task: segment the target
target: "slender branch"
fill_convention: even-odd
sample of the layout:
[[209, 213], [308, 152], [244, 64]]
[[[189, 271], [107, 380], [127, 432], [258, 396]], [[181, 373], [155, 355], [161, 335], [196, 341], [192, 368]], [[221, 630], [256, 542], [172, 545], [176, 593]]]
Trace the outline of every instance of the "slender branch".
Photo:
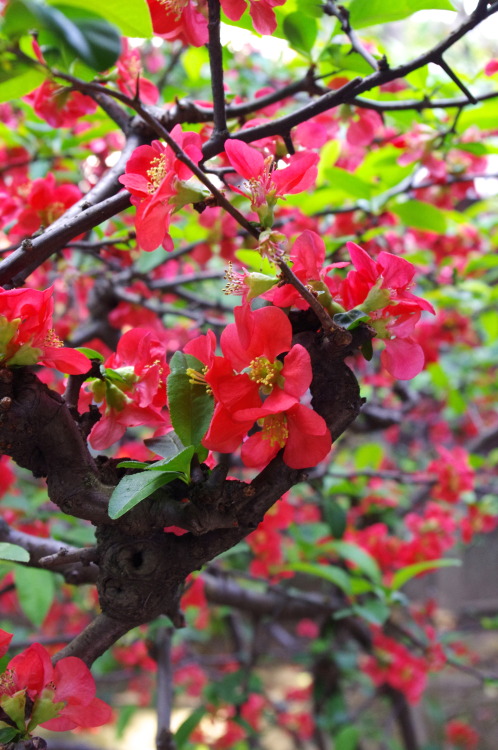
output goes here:
[[438, 64], [461, 90], [466, 96], [469, 101], [473, 104], [479, 103], [472, 93], [465, 85], [441, 56], [440, 58], [435, 60], [436, 64]]
[[220, 4], [219, 0], [208, 0], [208, 28], [209, 38], [208, 47], [211, 75], [211, 87], [213, 99], [213, 108], [214, 138], [221, 138], [226, 139], [229, 135], [227, 127], [225, 108], [225, 98], [223, 74], [223, 67], [222, 48], [220, 38]]
[[393, 709], [401, 734], [405, 750], [421, 750], [421, 746], [417, 737], [417, 733], [413, 719], [412, 712], [404, 694], [388, 685], [385, 685], [381, 691], [388, 697], [391, 702]]
[[371, 55], [358, 38], [355, 31], [351, 26], [349, 19], [349, 11], [343, 6], [337, 6], [334, 0], [327, 0], [323, 7], [325, 13], [335, 17], [340, 21], [342, 31], [346, 34], [350, 41], [353, 50], [362, 56], [369, 65], [376, 71], [379, 69], [379, 62]]
[[113, 619], [104, 614], [99, 614], [86, 628], [63, 649], [54, 656], [53, 661], [54, 663], [68, 656], [76, 656], [80, 658], [90, 667], [96, 659], [115, 644], [117, 640], [127, 633], [130, 629], [130, 625], [126, 622]]
[[[265, 124], [245, 129], [241, 129], [236, 133], [232, 133], [231, 137], [243, 140], [247, 143], [266, 137], [278, 135], [282, 136], [290, 131], [295, 126], [317, 115], [336, 107], [341, 104], [352, 102], [362, 93], [400, 78], [404, 78], [410, 73], [432, 62], [438, 63], [444, 53], [469, 32], [487, 18], [498, 11], [498, 2], [490, 7], [477, 9], [456, 29], [445, 39], [428, 51], [420, 55], [409, 62], [393, 68], [378, 70], [363, 79], [359, 77], [353, 79], [338, 90], [329, 92], [292, 113]], [[203, 149], [205, 159], [210, 158], [221, 150], [223, 144], [213, 143]]]
[[156, 117], [150, 114], [141, 104], [137, 103], [135, 108], [137, 112], [152, 129], [168, 144], [175, 154], [210, 191], [216, 198], [218, 205], [222, 207], [250, 234], [257, 239], [259, 238], [259, 233], [251, 223], [236, 209], [219, 189], [214, 185], [201, 168], [196, 165], [181, 148], [171, 136], [169, 132]]
[[326, 310], [319, 302], [311, 291], [305, 286], [284, 261], [279, 261], [278, 264], [284, 279], [295, 288], [308, 303], [317, 316], [325, 332], [329, 334], [334, 334], [341, 338], [335, 342], [346, 346], [350, 343], [352, 338], [349, 333], [334, 322]]

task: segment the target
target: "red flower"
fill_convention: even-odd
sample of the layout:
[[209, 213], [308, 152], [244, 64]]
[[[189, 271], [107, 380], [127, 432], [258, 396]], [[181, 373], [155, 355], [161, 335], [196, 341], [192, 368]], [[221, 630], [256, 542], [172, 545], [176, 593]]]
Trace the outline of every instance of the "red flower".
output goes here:
[[[286, 0], [250, 0], [250, 15], [254, 24], [255, 31], [263, 35], [270, 35], [276, 30], [277, 23], [273, 7], [285, 4]], [[224, 11], [228, 18], [234, 21], [238, 21], [246, 9], [246, 0], [221, 0], [221, 4]]]
[[288, 157], [288, 166], [283, 169], [276, 168], [273, 156], [264, 157], [260, 152], [238, 139], [225, 140], [225, 152], [232, 166], [238, 174], [247, 180], [246, 187], [248, 196], [251, 200], [251, 206], [258, 214], [262, 223], [266, 226], [272, 226], [272, 210], [277, 200], [287, 194], [297, 194], [312, 187], [316, 181], [319, 156], [315, 153], [308, 151], [300, 151]]
[[440, 457], [430, 463], [427, 468], [427, 472], [436, 475], [438, 479], [437, 483], [432, 489], [432, 494], [434, 498], [450, 503], [456, 503], [459, 499], [462, 492], [473, 490], [474, 482], [474, 472], [469, 463], [469, 457], [467, 452], [463, 448], [456, 446], [449, 450], [440, 445], [437, 449]]
[[453, 747], [459, 750], [477, 750], [479, 741], [479, 734], [465, 722], [460, 720], [455, 719], [448, 722], [445, 728], [445, 739], [452, 744]]
[[[306, 230], [297, 237], [290, 254], [290, 258], [293, 262], [292, 271], [304, 284], [311, 286], [319, 295], [323, 305], [330, 308], [332, 303], [331, 294], [334, 290], [334, 284], [327, 273], [333, 268], [339, 268], [350, 265], [346, 262], [339, 262], [324, 266], [325, 260], [325, 245], [322, 239], [315, 231]], [[262, 296], [280, 307], [287, 307], [294, 306], [300, 309], [307, 309], [309, 305], [291, 283], [277, 286]], [[332, 311], [338, 312], [340, 309]]]
[[129, 49], [128, 39], [123, 40], [123, 50], [117, 62], [118, 77], [117, 78], [117, 84], [121, 91], [132, 98], [138, 93], [139, 98], [144, 104], [155, 105], [159, 97], [159, 91], [155, 85], [143, 76], [140, 56], [140, 52], [137, 48]]
[[36, 643], [10, 660], [5, 671], [0, 677], [0, 705], [19, 732], [18, 739], [29, 737], [32, 730], [38, 725], [57, 731], [65, 731], [79, 727], [95, 727], [107, 723], [111, 717], [111, 708], [95, 696], [95, 685], [94, 680], [88, 668], [81, 659], [74, 657], [63, 658], [53, 667], [47, 649]]
[[284, 447], [283, 460], [290, 468], [299, 469], [315, 466], [326, 457], [331, 447], [331, 436], [324, 419], [313, 410], [301, 404], [296, 404], [289, 409], [278, 411], [270, 411], [263, 406], [260, 410], [247, 410], [240, 413], [241, 417], [251, 414], [253, 418], [261, 421], [262, 430], [250, 436], [242, 447], [241, 457], [245, 465], [258, 468], [264, 466]]
[[208, 37], [207, 19], [199, 11], [194, 3], [190, 0], [147, 0], [151, 15], [154, 32], [168, 41], [181, 40], [184, 44], [199, 47], [207, 43]]
[[43, 291], [28, 289], [0, 290], [0, 364], [7, 367], [40, 364], [57, 369], [67, 374], [83, 374], [89, 370], [90, 362], [82, 353], [63, 346], [52, 328], [53, 298], [53, 286]]
[[82, 194], [76, 185], [68, 183], [57, 185], [53, 174], [49, 173], [46, 177], [37, 179], [32, 182], [28, 193], [23, 202], [24, 208], [16, 215], [17, 223], [9, 230], [9, 238], [24, 237], [31, 235], [42, 227], [47, 227], [63, 214], [66, 210], [80, 199]]
[[384, 635], [378, 628], [374, 628], [373, 655], [363, 658], [363, 670], [377, 686], [387, 684], [404, 693], [409, 702], [414, 703], [418, 702], [426, 686], [428, 668], [423, 659], [413, 656], [407, 648], [395, 640]]
[[83, 115], [93, 113], [97, 107], [97, 103], [89, 97], [47, 79], [36, 91], [29, 95], [28, 100], [32, 102], [35, 113], [54, 128], [67, 127], [73, 127]]
[[3, 657], [8, 650], [10, 642], [13, 636], [13, 635], [8, 633], [0, 628], [0, 657]]
[[346, 243], [356, 270], [349, 272], [339, 289], [339, 299], [347, 311], [356, 307], [370, 314], [370, 325], [375, 328], [379, 337], [385, 340], [386, 347], [381, 356], [383, 366], [397, 379], [411, 379], [421, 371], [424, 365], [424, 356], [422, 348], [411, 336], [423, 310], [435, 313], [431, 303], [409, 292], [416, 270], [412, 263], [383, 250], [379, 255], [375, 263], [364, 250], [353, 242]]
[[116, 352], [105, 361], [106, 375], [105, 381], [95, 379], [90, 385], [97, 401], [104, 401], [105, 407], [104, 415], [91, 431], [89, 439], [91, 446], [98, 450], [105, 449], [122, 437], [128, 426], [147, 425], [164, 425], [166, 419], [160, 412], [166, 404], [166, 379], [169, 369], [166, 363], [164, 346], [150, 330], [139, 328], [128, 330], [121, 338]]
[[[138, 147], [127, 162], [125, 174], [118, 179], [132, 195], [132, 203], [138, 207], [135, 222], [138, 243], [143, 250], [152, 251], [162, 244], [165, 249], [171, 250], [173, 246], [168, 230], [171, 216], [175, 210], [193, 200], [194, 189], [182, 182], [192, 176], [190, 169], [177, 158], [172, 149], [158, 141], [153, 141], [150, 146], [146, 145]], [[172, 137], [193, 162], [198, 163], [202, 156], [200, 136], [196, 133], [182, 131], [178, 124], [171, 132]]]
[[[212, 422], [203, 442], [208, 449], [224, 452], [234, 451], [257, 420], [261, 420], [262, 431], [251, 436], [242, 447], [242, 459], [247, 466], [261, 466], [266, 464], [284, 447], [284, 462], [293, 468], [302, 468], [315, 465], [325, 457], [331, 446], [331, 438], [324, 419], [311, 409], [301, 404], [300, 400], [311, 384], [312, 374], [309, 354], [300, 344], [292, 346], [292, 327], [286, 315], [277, 307], [267, 307], [252, 311], [249, 305], [235, 308], [235, 321], [222, 332], [221, 345], [224, 357], [215, 356], [215, 339], [212, 333], [190, 342], [183, 351], [197, 357], [206, 367], [203, 375], [196, 374], [196, 381], [200, 379], [210, 388], [216, 403]], [[285, 353], [283, 363], [279, 357]]]

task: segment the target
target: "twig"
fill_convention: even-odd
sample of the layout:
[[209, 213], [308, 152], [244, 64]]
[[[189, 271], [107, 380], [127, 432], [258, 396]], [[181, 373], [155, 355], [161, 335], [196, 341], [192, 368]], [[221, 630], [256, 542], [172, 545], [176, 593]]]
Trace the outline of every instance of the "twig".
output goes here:
[[62, 650], [56, 654], [52, 661], [55, 663], [66, 656], [76, 656], [80, 658], [90, 667], [96, 659], [115, 644], [117, 640], [127, 633], [133, 627], [126, 622], [113, 619], [104, 614], [99, 614], [87, 627]]
[[340, 23], [342, 31], [346, 34], [350, 41], [353, 50], [362, 56], [365, 60], [375, 71], [379, 70], [379, 66], [378, 62], [368, 51], [359, 40], [354, 30], [351, 26], [349, 19], [349, 12], [344, 6], [337, 6], [334, 0], [327, 0], [327, 2], [322, 6], [326, 14], [336, 17]]
[[312, 292], [302, 283], [285, 262], [281, 260], [277, 262], [284, 279], [295, 288], [308, 303], [313, 311], [314, 311], [322, 326], [325, 334], [334, 334], [335, 338], [335, 342], [339, 345], [346, 346], [351, 342], [352, 335], [335, 323], [325, 309], [318, 301]]
[[225, 98], [223, 74], [223, 69], [222, 48], [220, 40], [220, 4], [219, 0], [208, 0], [208, 31], [209, 35], [208, 48], [211, 76], [211, 87], [213, 98], [213, 116], [214, 130], [213, 137], [216, 139], [225, 139], [229, 136], [227, 125], [225, 107]]
[[470, 91], [441, 56], [439, 59], [434, 60], [435, 63], [441, 67], [466, 96], [471, 103], [476, 104], [478, 103], [477, 99], [474, 96]]

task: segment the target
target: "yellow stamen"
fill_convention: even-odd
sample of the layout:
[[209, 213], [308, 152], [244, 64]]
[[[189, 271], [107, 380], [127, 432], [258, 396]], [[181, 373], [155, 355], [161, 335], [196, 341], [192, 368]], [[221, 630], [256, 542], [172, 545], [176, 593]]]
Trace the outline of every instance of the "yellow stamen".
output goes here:
[[166, 176], [167, 172], [166, 157], [164, 153], [151, 160], [150, 166], [146, 173], [150, 181], [148, 187], [148, 191], [151, 193], [155, 192]]

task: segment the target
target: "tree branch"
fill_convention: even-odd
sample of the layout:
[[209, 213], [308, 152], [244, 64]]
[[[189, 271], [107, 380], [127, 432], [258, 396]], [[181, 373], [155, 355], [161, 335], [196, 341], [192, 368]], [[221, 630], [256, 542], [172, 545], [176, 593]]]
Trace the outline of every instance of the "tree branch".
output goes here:
[[225, 96], [223, 74], [223, 69], [222, 48], [220, 40], [220, 4], [219, 0], [208, 0], [208, 28], [209, 38], [208, 47], [211, 75], [211, 87], [213, 98], [213, 113], [214, 131], [213, 136], [216, 140], [219, 138], [224, 140], [229, 136], [227, 125], [225, 109]]

